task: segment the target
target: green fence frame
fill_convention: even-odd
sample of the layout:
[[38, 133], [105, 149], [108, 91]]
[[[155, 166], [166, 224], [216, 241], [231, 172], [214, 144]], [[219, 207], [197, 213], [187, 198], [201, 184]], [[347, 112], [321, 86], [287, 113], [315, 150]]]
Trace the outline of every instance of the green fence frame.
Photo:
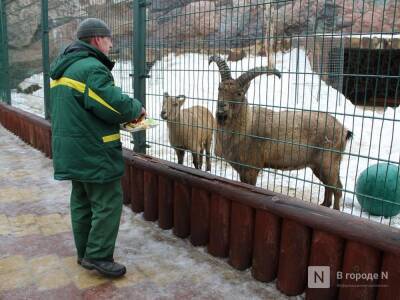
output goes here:
[[[134, 92], [134, 97], [142, 102], [143, 106], [146, 107], [146, 77], [148, 79], [146, 67], [146, 6], [148, 6], [149, 2], [145, 0], [135, 0], [132, 6], [134, 18], [134, 25], [133, 50], [134, 80], [133, 84]], [[133, 134], [134, 144], [134, 151], [140, 153], [146, 153], [146, 135], [145, 130], [137, 133]]]
[[11, 104], [11, 93], [9, 77], [9, 64], [8, 49], [7, 26], [7, 18], [5, 6], [5, 0], [0, 0], [0, 95], [1, 101], [8, 103], [6, 104]]
[[44, 109], [45, 107], [45, 119], [48, 120], [50, 119], [50, 111], [51, 107], [50, 96], [50, 70], [49, 47], [49, 39], [48, 16], [48, 0], [41, 0], [41, 16], [42, 26], [41, 30], [42, 38], [42, 52], [43, 74], [44, 100], [45, 104]]

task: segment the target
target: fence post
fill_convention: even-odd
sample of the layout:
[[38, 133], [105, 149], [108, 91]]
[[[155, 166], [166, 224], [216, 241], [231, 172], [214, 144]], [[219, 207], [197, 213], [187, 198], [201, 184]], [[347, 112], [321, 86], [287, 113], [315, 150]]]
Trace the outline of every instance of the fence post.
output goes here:
[[[146, 100], [145, 95], [147, 74], [146, 73], [146, 57], [145, 53], [146, 23], [146, 6], [148, 6], [150, 2], [143, 0], [135, 0], [133, 3], [134, 28], [133, 29], [134, 33], [133, 40], [133, 54], [134, 70], [133, 77], [134, 97], [142, 102], [143, 106], [146, 107]], [[145, 131], [141, 131], [133, 134], [134, 142], [134, 151], [138, 153], [146, 153], [146, 135]]]
[[0, 94], [1, 100], [5, 101], [7, 104], [11, 105], [11, 99], [10, 80], [9, 67], [8, 46], [7, 23], [7, 17], [6, 13], [5, 0], [0, 0], [0, 77], [1, 75], [0, 82]]
[[43, 77], [44, 99], [45, 119], [48, 120], [50, 119], [50, 85], [49, 68], [50, 70], [49, 61], [49, 40], [48, 17], [48, 0], [41, 0], [41, 6], [42, 30], [41, 35], [42, 33], [42, 57]]

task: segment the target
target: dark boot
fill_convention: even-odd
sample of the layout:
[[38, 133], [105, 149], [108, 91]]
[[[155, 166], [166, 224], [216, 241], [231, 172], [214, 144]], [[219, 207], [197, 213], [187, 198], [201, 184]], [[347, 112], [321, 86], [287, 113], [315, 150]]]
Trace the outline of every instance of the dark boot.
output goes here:
[[81, 265], [82, 262], [82, 258], [80, 257], [78, 257], [77, 262], [77, 264]]
[[125, 266], [115, 262], [112, 260], [95, 260], [86, 258], [82, 258], [81, 266], [85, 268], [86, 269], [91, 270], [95, 269], [96, 270], [103, 275], [110, 277], [119, 277], [123, 276], [126, 272], [126, 270]]

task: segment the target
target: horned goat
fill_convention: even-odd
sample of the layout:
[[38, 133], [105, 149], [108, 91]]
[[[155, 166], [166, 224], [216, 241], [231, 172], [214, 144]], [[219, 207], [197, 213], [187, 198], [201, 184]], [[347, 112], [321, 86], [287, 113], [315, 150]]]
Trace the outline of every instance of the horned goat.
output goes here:
[[242, 182], [255, 185], [259, 171], [263, 168], [271, 168], [283, 170], [295, 170], [309, 167], [325, 186], [324, 200], [322, 205], [330, 207], [332, 203], [332, 193], [334, 197], [334, 209], [339, 209], [342, 185], [339, 175], [340, 165], [342, 154], [347, 142], [352, 136], [352, 132], [348, 130], [337, 120], [332, 116], [326, 113], [305, 111], [283, 111], [277, 112], [258, 106], [250, 106], [245, 95], [250, 85], [251, 80], [262, 74], [273, 74], [281, 78], [279, 70], [262, 67], [258, 67], [241, 74], [237, 79], [233, 79], [229, 68], [225, 61], [219, 56], [211, 56], [208, 63], [215, 62], [219, 68], [221, 79], [218, 90], [218, 100], [216, 116], [217, 120], [217, 139], [222, 148], [219, 155], [229, 162], [238, 173]]
[[206, 108], [202, 106], [194, 106], [187, 109], [181, 109], [181, 108], [185, 101], [185, 96], [181, 95], [176, 97], [170, 96], [166, 93], [164, 95], [161, 114], [161, 118], [168, 121], [167, 125], [169, 133], [169, 140], [177, 155], [179, 164], [182, 164], [184, 158], [185, 150], [192, 151], [193, 163], [196, 169], [201, 169], [202, 165], [202, 160], [205, 150], [206, 156], [206, 170], [211, 171], [210, 153], [213, 131], [215, 127], [215, 120], [211, 112]]

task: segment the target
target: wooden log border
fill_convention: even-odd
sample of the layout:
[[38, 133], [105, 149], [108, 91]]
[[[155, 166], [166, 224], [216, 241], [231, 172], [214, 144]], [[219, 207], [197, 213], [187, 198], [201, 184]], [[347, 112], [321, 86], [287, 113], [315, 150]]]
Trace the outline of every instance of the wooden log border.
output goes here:
[[[194, 246], [205, 246], [211, 255], [228, 258], [227, 263], [240, 271], [251, 267], [251, 274], [256, 280], [267, 282], [275, 280], [280, 291], [287, 295], [298, 295], [306, 292], [306, 299], [348, 299], [352, 298], [381, 299], [396, 299], [400, 292], [400, 230], [357, 217], [349, 215], [255, 187], [232, 181], [190, 168], [124, 150], [124, 157], [127, 170], [122, 181], [125, 205], [130, 205], [134, 212], [144, 212], [144, 217], [148, 220], [157, 222], [162, 229], [172, 229], [176, 236], [189, 239]], [[0, 123], [27, 143], [38, 149], [51, 159], [51, 127], [49, 122], [41, 118], [13, 107], [0, 103]], [[330, 266], [331, 286], [327, 289], [307, 288], [308, 266]], [[378, 274], [380, 278], [354, 280], [363, 273]], [[335, 272], [342, 272], [342, 279], [336, 280]], [[356, 283], [361, 283], [363, 287], [353, 288]], [[382, 278], [381, 273], [385, 273], [387, 277]]]
[[52, 158], [51, 145], [51, 126], [49, 122], [42, 118], [33, 114], [24, 111], [0, 102], [0, 123], [7, 129], [19, 137], [28, 144], [44, 153], [47, 157]]

